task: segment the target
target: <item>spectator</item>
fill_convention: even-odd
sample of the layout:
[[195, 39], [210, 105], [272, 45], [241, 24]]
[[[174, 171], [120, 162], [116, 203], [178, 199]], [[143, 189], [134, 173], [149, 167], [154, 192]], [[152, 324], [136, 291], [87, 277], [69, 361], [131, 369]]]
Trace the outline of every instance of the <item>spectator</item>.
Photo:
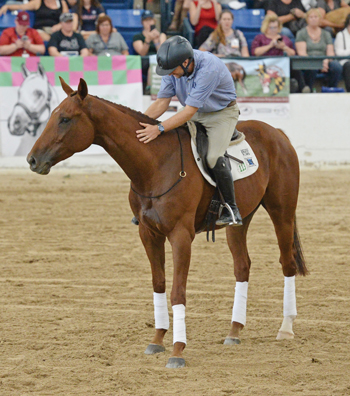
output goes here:
[[142, 15], [141, 19], [143, 27], [142, 33], [136, 34], [133, 38], [133, 46], [136, 53], [142, 56], [142, 72], [143, 78], [144, 92], [148, 91], [149, 84], [150, 80], [149, 71], [149, 59], [144, 57], [147, 55], [155, 55], [157, 52], [160, 46], [166, 39], [166, 35], [158, 31], [155, 26], [154, 14], [149, 10], [145, 10]]
[[348, 4], [343, 0], [317, 0], [317, 6], [320, 12], [321, 16], [320, 27], [325, 28], [334, 36], [335, 34], [335, 29], [339, 30], [344, 28], [344, 24], [346, 17], [350, 12], [350, 8]]
[[74, 31], [79, 31], [82, 35], [85, 40], [91, 35], [89, 34], [94, 34], [98, 17], [101, 15], [105, 15], [104, 9], [101, 5], [98, 0], [79, 0], [75, 7], [72, 9], [73, 17], [73, 27]]
[[65, 13], [60, 16], [60, 22], [62, 26], [61, 30], [52, 34], [51, 38], [48, 44], [48, 49], [49, 55], [54, 56], [79, 55], [84, 56], [88, 56], [89, 52], [86, 46], [86, 44], [81, 34], [77, 33], [73, 31], [73, 13]]
[[5, 5], [1, 7], [0, 11], [0, 15], [4, 14], [8, 11], [21, 10], [34, 11], [35, 15], [35, 22], [33, 27], [38, 31], [44, 41], [48, 41], [52, 33], [59, 31], [61, 29], [61, 25], [59, 19], [61, 14], [69, 11], [67, 4], [65, 0], [32, 0], [25, 4], [19, 4]]
[[269, 0], [254, 0], [253, 7], [255, 9], [264, 9], [266, 13], [268, 9], [268, 6]]
[[194, 26], [195, 32], [195, 47], [199, 48], [202, 44], [214, 30], [217, 26], [220, 16], [222, 9], [221, 5], [215, 0], [194, 0], [190, 5], [190, 23]]
[[[300, 56], [335, 56], [332, 37], [331, 34], [320, 27], [321, 15], [318, 9], [310, 9], [306, 15], [307, 26], [297, 33], [296, 44], [297, 54]], [[326, 73], [328, 80], [328, 87], [337, 87], [342, 74], [342, 67], [339, 62], [331, 60], [328, 58], [323, 60], [323, 66], [321, 70], [322, 73]], [[318, 71], [316, 70], [305, 70], [304, 73], [306, 83], [312, 90]]]
[[192, 0], [176, 0], [174, 10], [174, 15], [171, 23], [168, 28], [168, 30], [174, 31], [178, 31], [182, 29], [183, 21], [187, 17]]
[[[261, 29], [262, 34], [257, 35], [254, 39], [251, 46], [251, 54], [257, 56], [282, 56], [286, 54], [288, 56], [295, 56], [295, 50], [292, 42], [288, 37], [280, 34], [282, 27], [282, 25], [279, 19], [276, 15], [266, 15], [262, 24]], [[303, 74], [300, 70], [291, 70], [290, 89], [292, 93], [298, 92], [307, 93], [311, 92], [310, 87], [306, 86]]]
[[25, 11], [20, 11], [15, 20], [15, 27], [5, 29], [1, 35], [0, 40], [0, 55], [7, 56], [21, 56], [26, 57], [31, 56], [35, 56], [39, 54], [43, 55], [45, 52], [45, 46], [41, 37], [37, 31], [30, 27], [30, 19], [29, 14]]
[[[338, 56], [350, 56], [350, 15], [348, 15], [345, 21], [345, 29], [337, 34], [335, 40], [334, 44], [335, 50], [335, 54]], [[345, 84], [346, 90], [348, 92], [350, 92], [350, 60], [341, 60], [340, 62], [343, 67], [343, 76]]]
[[97, 19], [96, 32], [90, 35], [86, 41], [86, 44], [91, 54], [96, 55], [112, 56], [117, 55], [129, 55], [128, 47], [122, 35], [118, 32], [113, 32], [113, 28], [111, 18], [106, 15], [102, 15]]
[[218, 26], [210, 35], [206, 41], [200, 46], [199, 50], [204, 51], [209, 51], [218, 56], [219, 57], [240, 56], [249, 57], [249, 54], [247, 42], [242, 32], [232, 28], [234, 17], [230, 10], [223, 10], [221, 14]]
[[281, 34], [286, 36], [292, 40], [294, 40], [294, 34], [301, 29], [306, 26], [305, 15], [306, 15], [306, 11], [301, 1], [302, 0], [269, 0], [267, 11], [267, 15], [276, 15], [282, 24], [283, 26]]

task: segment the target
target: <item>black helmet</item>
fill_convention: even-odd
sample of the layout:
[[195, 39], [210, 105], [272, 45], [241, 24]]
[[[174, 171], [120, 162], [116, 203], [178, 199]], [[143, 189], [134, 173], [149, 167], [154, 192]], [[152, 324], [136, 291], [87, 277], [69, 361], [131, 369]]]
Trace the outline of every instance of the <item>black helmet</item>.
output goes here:
[[193, 59], [193, 49], [191, 45], [188, 40], [181, 36], [173, 36], [165, 41], [160, 47], [157, 53], [157, 62], [156, 73], [161, 76], [168, 75], [179, 66], [187, 59]]

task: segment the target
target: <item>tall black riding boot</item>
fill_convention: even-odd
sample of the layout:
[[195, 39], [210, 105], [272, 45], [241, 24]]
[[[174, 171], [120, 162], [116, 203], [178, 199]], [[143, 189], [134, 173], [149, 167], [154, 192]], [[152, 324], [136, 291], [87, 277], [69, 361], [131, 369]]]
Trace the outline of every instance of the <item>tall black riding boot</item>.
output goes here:
[[212, 168], [217, 186], [222, 195], [224, 200], [227, 205], [231, 208], [232, 212], [225, 206], [222, 212], [220, 218], [216, 222], [217, 225], [229, 225], [238, 226], [242, 225], [242, 219], [235, 200], [234, 187], [233, 180], [228, 160], [224, 157], [219, 157], [214, 168]]

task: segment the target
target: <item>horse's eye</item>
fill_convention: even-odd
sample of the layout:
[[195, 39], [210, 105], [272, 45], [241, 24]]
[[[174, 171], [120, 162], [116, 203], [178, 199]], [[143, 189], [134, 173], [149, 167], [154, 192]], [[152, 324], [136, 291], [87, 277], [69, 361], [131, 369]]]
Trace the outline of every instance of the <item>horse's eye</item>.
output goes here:
[[66, 123], [67, 123], [71, 120], [70, 119], [66, 117], [62, 117], [64, 118], [61, 118], [59, 124]]

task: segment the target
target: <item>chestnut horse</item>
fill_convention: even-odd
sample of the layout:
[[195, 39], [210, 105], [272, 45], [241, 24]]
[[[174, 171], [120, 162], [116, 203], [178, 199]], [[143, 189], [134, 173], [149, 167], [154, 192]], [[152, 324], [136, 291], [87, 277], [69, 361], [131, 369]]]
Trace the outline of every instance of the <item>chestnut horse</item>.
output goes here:
[[[183, 126], [168, 132], [146, 145], [137, 140], [135, 131], [140, 128], [139, 122], [154, 124], [158, 122], [141, 113], [88, 94], [87, 84], [82, 78], [76, 92], [61, 79], [61, 84], [68, 97], [53, 111], [45, 129], [27, 157], [31, 170], [40, 174], [48, 174], [52, 166], [76, 153], [85, 150], [92, 144], [100, 145], [119, 164], [131, 181], [131, 189], [129, 195], [130, 206], [139, 223], [139, 233], [151, 265], [154, 294], [156, 328], [154, 337], [146, 350], [147, 355], [165, 351], [163, 340], [169, 325], [169, 319], [165, 289], [165, 242], [167, 238], [172, 246], [174, 271], [171, 298], [173, 310], [173, 351], [166, 367], [185, 367], [183, 353], [186, 343], [185, 318], [186, 286], [191, 254], [191, 245], [196, 233], [202, 230], [207, 211], [215, 190], [202, 176], [192, 155], [188, 130]], [[299, 166], [297, 156], [289, 140], [283, 132], [259, 121], [239, 122], [239, 127], [256, 154], [260, 166], [253, 175], [235, 182], [237, 201], [243, 219], [243, 226], [226, 228], [227, 240], [234, 262], [234, 272], [236, 279], [236, 288], [231, 325], [225, 344], [240, 344], [239, 335], [245, 324], [247, 294], [242, 289], [247, 289], [251, 262], [248, 254], [246, 239], [248, 228], [254, 214], [260, 205], [266, 209], [274, 224], [280, 250], [280, 261], [285, 279], [283, 321], [277, 339], [293, 339], [292, 323], [296, 315], [294, 275], [307, 273], [298, 237], [295, 214], [299, 187]]]

